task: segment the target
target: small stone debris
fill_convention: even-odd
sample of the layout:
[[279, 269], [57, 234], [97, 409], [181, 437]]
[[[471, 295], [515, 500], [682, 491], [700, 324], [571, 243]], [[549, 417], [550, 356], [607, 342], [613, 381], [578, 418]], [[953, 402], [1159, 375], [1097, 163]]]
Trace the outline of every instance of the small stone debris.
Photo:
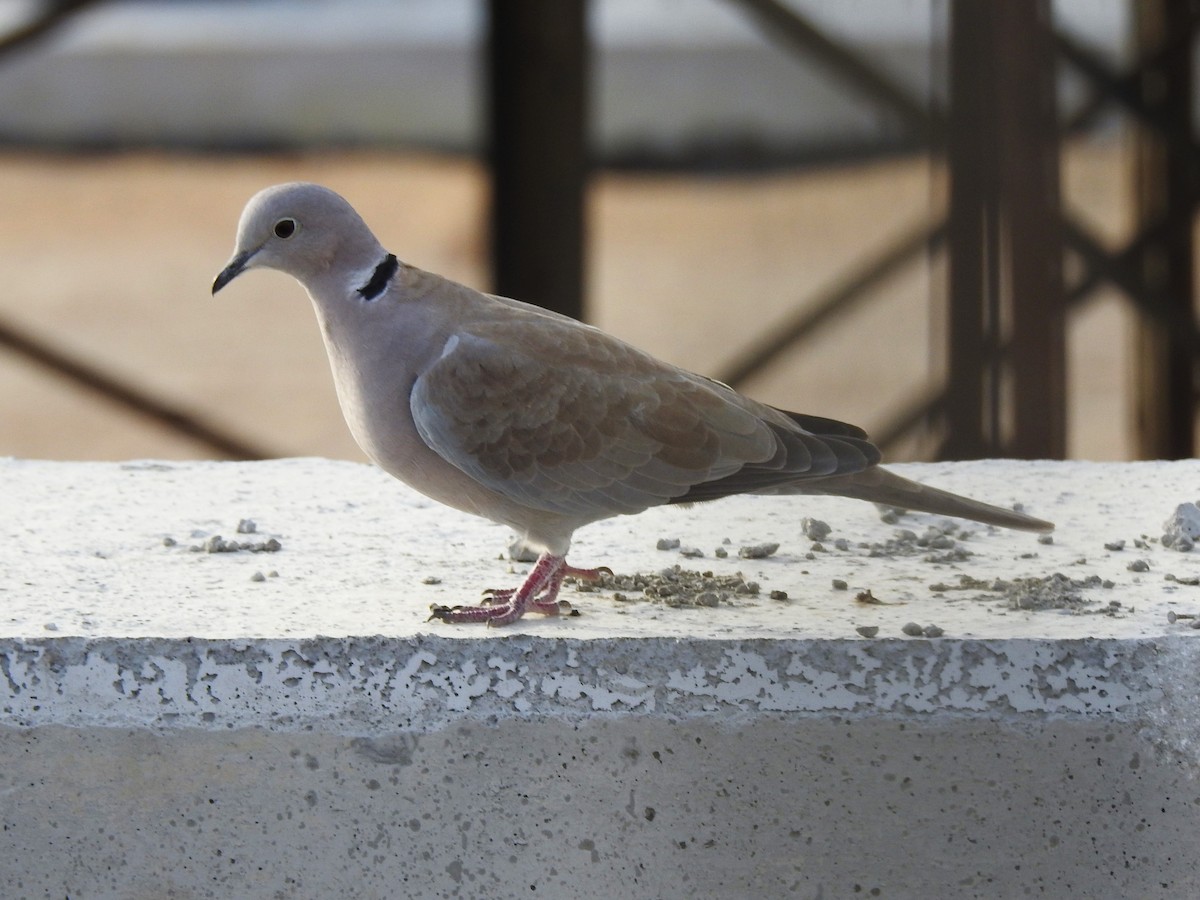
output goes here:
[[250, 580], [253, 582], [266, 582], [266, 576], [260, 571], [256, 571], [251, 575]]
[[848, 589], [848, 582], [842, 579], [832, 579], [832, 588], [835, 590], [844, 591]]
[[236, 528], [237, 533], [242, 534], [254, 534], [257, 530], [257, 525], [255, 521], [251, 519], [240, 519]]
[[[676, 565], [654, 574], [642, 574], [626, 575], [603, 573], [595, 585], [601, 589], [614, 590], [614, 600], [624, 603], [640, 600], [659, 603], [671, 607], [691, 607], [712, 608], [722, 605], [729, 605], [737, 598], [753, 598], [759, 596], [762, 587], [756, 582], [746, 580], [741, 572], [730, 575], [717, 575], [710, 571], [699, 572]], [[641, 597], [631, 596], [641, 592]]]
[[958, 591], [983, 591], [988, 593], [968, 598], [974, 600], [991, 600], [997, 596], [1009, 609], [1026, 611], [1065, 610], [1080, 614], [1098, 614], [1114, 616], [1124, 612], [1123, 607], [1110, 605], [1095, 608], [1099, 602], [1085, 597], [1082, 591], [1099, 588], [1110, 589], [1116, 586], [1114, 582], [1095, 575], [1080, 579], [1072, 579], [1060, 572], [1042, 577], [986, 580], [960, 574], [957, 584], [940, 582], [930, 585], [930, 590], [939, 593]]
[[165, 547], [173, 547], [177, 545], [177, 541], [173, 537], [167, 536], [162, 539], [162, 545]]
[[923, 636], [927, 638], [938, 638], [944, 636], [944, 630], [939, 626], [931, 624], [924, 627], [922, 631]]
[[1187, 586], [1200, 586], [1200, 576], [1186, 577], [1179, 577], [1171, 573], [1167, 573], [1164, 577], [1165, 581], [1173, 582]]
[[786, 591], [780, 590], [771, 590], [769, 593], [769, 598], [773, 600], [782, 601], [789, 599]]
[[437, 585], [442, 583], [442, 579], [440, 577], [432, 575], [428, 575], [422, 578], [421, 583], [427, 585]]
[[253, 542], [249, 541], [225, 540], [221, 535], [211, 535], [202, 545], [193, 545], [189, 548], [191, 552], [220, 553], [230, 553], [244, 551], [255, 553], [266, 552], [278, 552], [282, 547], [281, 543], [274, 538], [264, 541]]
[[776, 553], [780, 545], [779, 543], [766, 542], [760, 544], [743, 546], [738, 549], [738, 557], [745, 559], [762, 559], [767, 558]]
[[914, 622], [910, 622], [902, 626], [901, 630], [904, 635], [916, 637], [923, 636], [924, 632], [924, 628], [919, 624]]
[[1112, 552], [1119, 552], [1124, 550], [1126, 544], [1126, 540], [1120, 539], [1103, 544], [1105, 549]]
[[898, 523], [903, 515], [907, 513], [907, 510], [901, 508], [879, 505], [877, 504], [881, 521], [890, 525], [894, 525]]
[[666, 551], [679, 549], [681, 542], [679, 538], [659, 538], [656, 544], [656, 549], [660, 551]]
[[1166, 520], [1163, 525], [1164, 532], [1161, 539], [1162, 546], [1180, 552], [1190, 552], [1200, 538], [1200, 507], [1195, 503], [1185, 503], [1177, 506], [1171, 517]]
[[1148, 572], [1150, 568], [1148, 561], [1144, 559], [1137, 559], [1127, 564], [1127, 570], [1131, 572], [1140, 573]]
[[1054, 543], [1054, 539], [1052, 535], [1048, 534], [1043, 534], [1038, 536], [1038, 543], [1045, 545], [1051, 545]]
[[720, 546], [714, 549], [714, 555], [715, 557], [723, 559], [728, 557], [728, 551], [724, 546]]
[[832, 530], [830, 526], [825, 521], [808, 517], [802, 518], [802, 530], [805, 536], [810, 540], [819, 542], [828, 537]]
[[[527, 545], [523, 538], [517, 537], [510, 542], [506, 549], [508, 559], [514, 562], [532, 563], [537, 561], [540, 555], [537, 551]], [[497, 558], [504, 559], [506, 555], [502, 554]]]
[[837, 551], [848, 551], [850, 548], [849, 540], [844, 538], [839, 538], [834, 541], [834, 546]]
[[876, 637], [879, 631], [879, 626], [871, 625], [862, 625], [855, 628], [856, 632], [864, 638], [872, 638]]
[[855, 602], [868, 605], [888, 605], [874, 596], [870, 589], [858, 593], [855, 597]]
[[892, 538], [886, 541], [859, 545], [867, 548], [869, 557], [880, 558], [921, 556], [925, 562], [941, 564], [965, 561], [975, 554], [962, 546], [961, 541], [970, 533], [961, 531], [958, 525], [952, 522], [946, 522], [939, 526], [929, 525], [921, 536], [910, 529], [897, 529]]
[[700, 558], [704, 556], [703, 551], [695, 547], [687, 546], [689, 547], [680, 547], [679, 553], [686, 558]]

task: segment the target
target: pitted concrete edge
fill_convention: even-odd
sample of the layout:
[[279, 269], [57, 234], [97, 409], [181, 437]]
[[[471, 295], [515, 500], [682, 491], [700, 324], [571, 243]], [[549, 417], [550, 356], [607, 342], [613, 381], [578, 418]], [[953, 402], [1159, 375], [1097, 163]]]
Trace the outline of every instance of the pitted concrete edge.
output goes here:
[[1195, 663], [1195, 641], [1167, 638], [1131, 640], [1045, 640], [839, 641], [817, 640], [681, 641], [661, 638], [576, 641], [518, 636], [467, 641], [424, 635], [413, 638], [319, 638], [303, 640], [98, 639], [75, 637], [0, 641], [0, 707], [8, 724], [111, 727], [298, 730], [316, 728], [354, 735], [436, 731], [463, 720], [493, 722], [514, 718], [556, 717], [570, 722], [607, 715], [718, 716], [736, 722], [740, 714], [863, 715], [921, 714], [1044, 715], [1169, 718], [1170, 686]]

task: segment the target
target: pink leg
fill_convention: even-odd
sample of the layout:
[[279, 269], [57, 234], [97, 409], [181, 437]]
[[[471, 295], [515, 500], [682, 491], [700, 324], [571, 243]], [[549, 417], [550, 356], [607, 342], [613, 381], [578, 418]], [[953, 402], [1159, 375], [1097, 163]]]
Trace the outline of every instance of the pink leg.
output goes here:
[[564, 578], [569, 575], [594, 581], [603, 572], [612, 573], [607, 569], [580, 569], [566, 565], [565, 558], [546, 553], [541, 555], [523, 583], [516, 589], [493, 590], [485, 604], [477, 606], [431, 607], [431, 618], [451, 623], [476, 622], [483, 621], [492, 626], [506, 625], [519, 619], [528, 611], [535, 611], [547, 615], [557, 615], [570, 609], [569, 604], [556, 600]]

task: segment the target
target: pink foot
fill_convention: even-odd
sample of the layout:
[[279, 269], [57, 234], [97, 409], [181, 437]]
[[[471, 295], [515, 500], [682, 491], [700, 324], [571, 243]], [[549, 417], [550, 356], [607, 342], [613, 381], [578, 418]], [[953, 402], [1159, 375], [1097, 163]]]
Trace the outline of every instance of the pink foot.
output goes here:
[[593, 569], [580, 569], [567, 565], [564, 557], [547, 554], [541, 555], [523, 583], [516, 589], [489, 590], [487, 600], [479, 606], [432, 606], [430, 618], [450, 623], [485, 622], [490, 626], [507, 625], [519, 619], [529, 610], [548, 615], [578, 615], [568, 602], [557, 599], [563, 580], [568, 575], [587, 580], [596, 580], [603, 573], [612, 571], [604, 567]]

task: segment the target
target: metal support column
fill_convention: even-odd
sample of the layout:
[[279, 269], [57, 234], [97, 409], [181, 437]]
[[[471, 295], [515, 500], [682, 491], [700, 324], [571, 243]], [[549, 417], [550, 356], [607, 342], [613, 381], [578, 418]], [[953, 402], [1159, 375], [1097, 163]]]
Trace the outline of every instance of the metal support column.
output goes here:
[[956, 3], [951, 5], [951, 99], [947, 148], [950, 179], [950, 207], [947, 242], [949, 261], [949, 371], [946, 408], [947, 436], [940, 454], [951, 459], [996, 456], [1062, 458], [1066, 449], [1065, 314], [1062, 281], [1054, 49], [1049, 0], [1010, 0], [1004, 3]]
[[1196, 365], [1192, 344], [1173, 322], [1194, 322], [1195, 302], [1192, 217], [1200, 180], [1192, 135], [1192, 53], [1198, 12], [1196, 0], [1141, 0], [1134, 4], [1138, 45], [1145, 63], [1139, 71], [1140, 98], [1150, 125], [1142, 123], [1138, 137], [1136, 199], [1139, 228], [1148, 230], [1149, 237], [1140, 245], [1140, 276], [1147, 300], [1158, 306], [1157, 315], [1142, 313], [1135, 339], [1135, 387], [1136, 454], [1141, 458], [1188, 458], [1195, 455]]
[[588, 51], [586, 30], [587, 0], [491, 0], [487, 49], [489, 146], [492, 187], [490, 230], [493, 289], [500, 294], [531, 302], [582, 319], [584, 267], [584, 207], [587, 164]]

